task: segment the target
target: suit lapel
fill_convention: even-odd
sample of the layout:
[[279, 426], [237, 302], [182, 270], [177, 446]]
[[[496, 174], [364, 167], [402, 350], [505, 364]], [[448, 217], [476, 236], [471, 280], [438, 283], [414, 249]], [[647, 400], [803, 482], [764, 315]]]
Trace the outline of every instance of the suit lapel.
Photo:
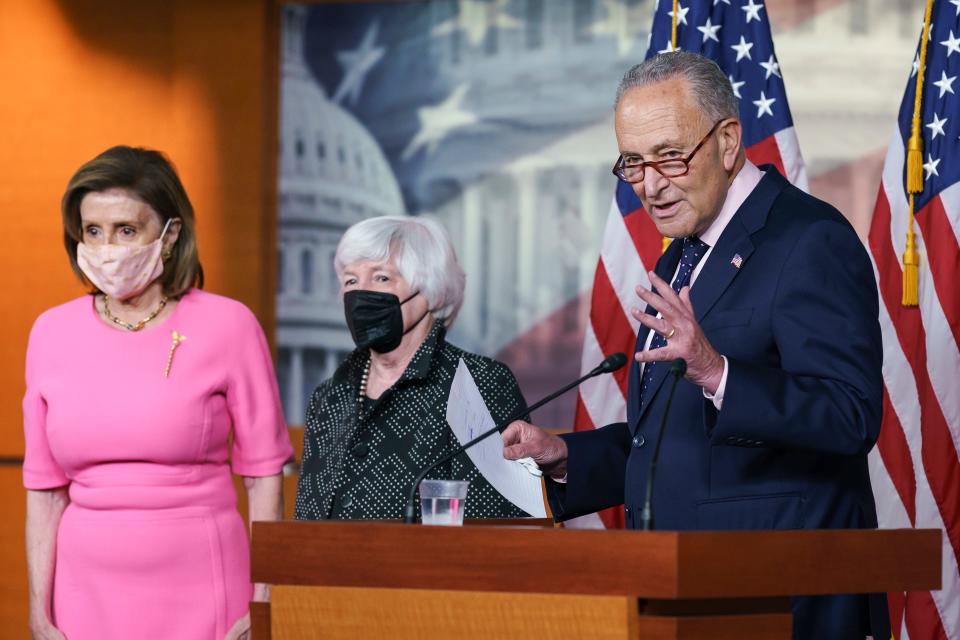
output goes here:
[[[764, 176], [733, 216], [708, 257], [691, 290], [691, 300], [698, 322], [701, 322], [740, 272], [755, 249], [750, 236], [764, 226], [771, 207], [781, 191], [789, 184], [772, 165], [763, 165]], [[634, 360], [630, 379], [629, 396], [633, 412], [628, 412], [629, 425], [634, 431], [669, 372], [669, 367], [662, 363], [655, 367], [650, 385], [644, 393], [642, 405], [637, 406], [641, 378], [638, 365]], [[681, 255], [680, 242], [674, 242], [658, 263], [656, 273], [668, 283], [671, 279]], [[642, 349], [649, 331], [642, 327], [638, 335], [637, 350]], [[739, 254], [739, 266], [733, 263]], [[648, 307], [647, 313], [657, 314]]]
[[[738, 217], [734, 216], [724, 231], [700, 272], [690, 292], [692, 305], [698, 322], [702, 322], [704, 317], [727, 289], [754, 251], [754, 246], [749, 235]], [[740, 266], [735, 266], [734, 261], [736, 256], [739, 256]]]

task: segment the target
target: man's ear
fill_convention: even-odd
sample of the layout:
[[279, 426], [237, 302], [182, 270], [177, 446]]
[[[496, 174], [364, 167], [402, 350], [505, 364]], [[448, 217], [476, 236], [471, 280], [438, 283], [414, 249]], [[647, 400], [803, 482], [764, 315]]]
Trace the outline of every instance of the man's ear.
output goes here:
[[719, 152], [724, 166], [727, 171], [732, 171], [742, 147], [742, 126], [738, 119], [731, 118], [721, 124], [718, 128]]

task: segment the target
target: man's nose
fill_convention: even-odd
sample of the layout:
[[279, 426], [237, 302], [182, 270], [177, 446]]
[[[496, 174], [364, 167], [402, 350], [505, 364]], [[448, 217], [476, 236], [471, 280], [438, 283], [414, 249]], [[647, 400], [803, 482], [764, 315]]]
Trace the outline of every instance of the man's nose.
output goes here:
[[644, 178], [642, 186], [645, 196], [649, 198], [655, 197], [669, 185], [669, 180], [652, 167], [648, 166], [644, 168]]

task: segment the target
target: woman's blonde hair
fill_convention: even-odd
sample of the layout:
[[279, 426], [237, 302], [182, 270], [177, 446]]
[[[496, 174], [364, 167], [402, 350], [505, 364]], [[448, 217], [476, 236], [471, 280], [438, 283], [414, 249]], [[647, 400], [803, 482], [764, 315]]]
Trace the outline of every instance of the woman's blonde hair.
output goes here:
[[196, 238], [194, 209], [173, 166], [165, 155], [155, 150], [125, 146], [115, 146], [103, 152], [80, 167], [70, 180], [61, 201], [64, 241], [72, 269], [81, 281], [96, 291], [96, 287], [85, 277], [77, 262], [77, 246], [83, 238], [80, 208], [83, 199], [87, 194], [117, 188], [126, 190], [134, 197], [151, 207], [160, 217], [161, 226], [174, 217], [180, 219], [181, 227], [177, 241], [171, 248], [171, 256], [164, 260], [164, 269], [160, 281], [165, 295], [177, 298], [193, 287], [203, 288], [203, 272], [198, 253]]

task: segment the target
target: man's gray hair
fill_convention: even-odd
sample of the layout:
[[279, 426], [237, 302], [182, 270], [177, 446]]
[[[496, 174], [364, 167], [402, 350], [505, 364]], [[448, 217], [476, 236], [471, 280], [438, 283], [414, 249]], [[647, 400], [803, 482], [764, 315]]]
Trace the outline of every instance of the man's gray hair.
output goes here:
[[636, 65], [626, 72], [617, 89], [615, 107], [619, 104], [622, 97], [631, 88], [646, 86], [675, 78], [684, 78], [687, 82], [692, 96], [705, 116], [714, 123], [725, 118], [739, 118], [738, 104], [728, 77], [723, 72], [715, 62], [698, 54], [682, 51], [659, 54]]
[[411, 292], [419, 292], [425, 299], [435, 318], [442, 319], [449, 329], [463, 304], [465, 277], [448, 234], [440, 223], [427, 217], [382, 216], [364, 220], [349, 227], [339, 242], [334, 259], [334, 267], [339, 278], [346, 268], [355, 263], [367, 261], [392, 263], [411, 287]]

